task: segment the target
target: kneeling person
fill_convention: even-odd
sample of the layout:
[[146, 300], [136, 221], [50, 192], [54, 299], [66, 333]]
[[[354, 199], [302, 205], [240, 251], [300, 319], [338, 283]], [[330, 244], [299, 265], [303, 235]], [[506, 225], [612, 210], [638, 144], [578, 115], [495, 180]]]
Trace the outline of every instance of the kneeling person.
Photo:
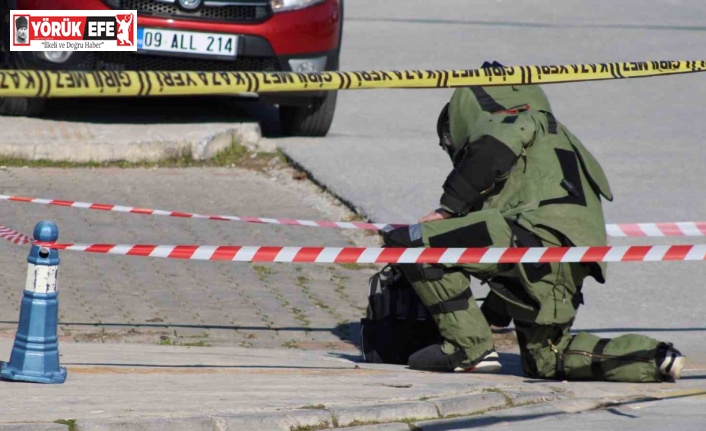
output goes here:
[[[507, 247], [598, 246], [607, 244], [601, 197], [612, 201], [612, 194], [606, 177], [598, 162], [574, 135], [555, 118], [545, 94], [539, 86], [470, 87], [457, 89], [439, 117], [437, 129], [441, 146], [451, 157], [453, 169], [444, 182], [441, 207], [422, 218], [419, 223], [384, 234], [386, 246], [417, 247]], [[628, 334], [612, 339], [603, 339], [588, 333], [571, 334], [570, 329], [582, 300], [581, 286], [588, 275], [601, 283], [605, 282], [606, 263], [572, 263], [512, 264], [484, 263], [443, 265], [399, 265], [433, 316], [445, 341], [416, 352], [409, 358], [409, 366], [415, 370], [499, 372], [500, 365], [492, 340], [489, 324], [504, 327], [514, 320], [524, 373], [537, 378], [653, 382], [679, 378], [685, 357], [671, 345], [642, 335]], [[477, 307], [469, 286], [469, 275], [488, 283], [490, 292], [482, 307]]]

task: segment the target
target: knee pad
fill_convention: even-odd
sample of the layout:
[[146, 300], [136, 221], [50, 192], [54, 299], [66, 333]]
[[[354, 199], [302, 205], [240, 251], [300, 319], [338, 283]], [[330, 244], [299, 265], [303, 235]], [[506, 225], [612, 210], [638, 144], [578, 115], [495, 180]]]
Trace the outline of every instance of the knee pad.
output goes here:
[[604, 339], [592, 334], [582, 332], [575, 335], [568, 347], [563, 353], [564, 361], [563, 366], [568, 380], [602, 380], [624, 382], [661, 382], [664, 378], [660, 373], [656, 360], [658, 356], [661, 343], [656, 340], [646, 336], [637, 334], [626, 334], [610, 339]]

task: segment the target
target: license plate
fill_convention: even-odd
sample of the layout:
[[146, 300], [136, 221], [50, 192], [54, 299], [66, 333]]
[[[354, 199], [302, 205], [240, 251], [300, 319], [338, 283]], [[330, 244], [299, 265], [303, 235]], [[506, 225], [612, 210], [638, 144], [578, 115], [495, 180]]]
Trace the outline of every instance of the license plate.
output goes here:
[[217, 33], [208, 33], [174, 30], [138, 27], [137, 38], [137, 49], [144, 51], [152, 51], [195, 54], [217, 56], [222, 56], [235, 57], [237, 52], [237, 36], [233, 35]]

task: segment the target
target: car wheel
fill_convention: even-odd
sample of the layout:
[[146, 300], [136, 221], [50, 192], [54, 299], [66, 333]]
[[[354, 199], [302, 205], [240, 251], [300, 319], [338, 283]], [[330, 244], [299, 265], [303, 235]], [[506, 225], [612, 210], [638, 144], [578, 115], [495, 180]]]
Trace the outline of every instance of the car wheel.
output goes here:
[[[40, 98], [10, 97], [0, 98], [0, 115], [15, 116], [36, 116], [41, 114], [45, 106], [45, 99]], [[18, 58], [13, 55], [9, 49], [9, 41], [6, 37], [4, 39], [0, 48], [0, 67], [4, 69], [22, 68]], [[0, 13], [3, 15], [0, 21], [0, 34], [4, 35], [9, 34], [8, 26], [9, 24], [9, 8], [5, 5], [0, 6]]]
[[289, 136], [300, 136], [321, 137], [326, 136], [332, 123], [336, 104], [337, 95], [337, 91], [328, 91], [325, 97], [315, 98], [311, 104], [307, 106], [280, 106], [279, 112], [280, 122], [284, 133]]
[[0, 115], [7, 116], [38, 116], [44, 111], [45, 105], [45, 99], [41, 98], [9, 97], [4, 98], [0, 98]]

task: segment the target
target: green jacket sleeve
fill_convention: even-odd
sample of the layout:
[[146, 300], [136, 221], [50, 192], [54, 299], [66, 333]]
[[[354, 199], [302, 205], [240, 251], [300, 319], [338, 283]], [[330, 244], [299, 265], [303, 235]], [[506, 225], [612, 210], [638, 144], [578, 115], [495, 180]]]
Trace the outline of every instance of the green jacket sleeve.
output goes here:
[[481, 205], [485, 195], [493, 189], [496, 178], [506, 175], [515, 163], [517, 156], [507, 145], [490, 135], [484, 135], [474, 142], [468, 143], [468, 149], [448, 176], [443, 186], [444, 192], [440, 201], [441, 207], [452, 213], [462, 215], [469, 213], [472, 209]]
[[526, 147], [534, 137], [536, 124], [529, 114], [513, 115], [496, 114], [481, 120], [465, 147], [454, 164], [454, 169], [448, 176], [443, 186], [443, 193], [440, 202], [442, 208], [452, 213], [462, 215], [481, 207], [486, 196], [495, 190], [497, 179], [506, 177]]

